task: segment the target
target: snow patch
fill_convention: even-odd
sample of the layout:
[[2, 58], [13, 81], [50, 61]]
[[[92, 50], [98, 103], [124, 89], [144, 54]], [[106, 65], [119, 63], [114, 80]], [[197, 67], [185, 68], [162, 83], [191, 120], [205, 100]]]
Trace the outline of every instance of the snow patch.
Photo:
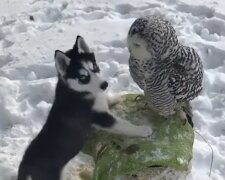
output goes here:
[[[169, 19], [175, 27], [179, 39], [185, 44], [195, 47], [199, 53], [204, 65], [204, 89], [201, 95], [192, 102], [195, 128], [207, 139], [214, 149], [214, 158], [211, 179], [224, 180], [225, 174], [225, 87], [225, 15], [224, 11], [225, 2], [217, 0], [213, 1], [209, 0], [201, 1], [192, 0], [188, 1], [182, 0], [154, 0], [150, 1], [146, 0], [137, 1], [129, 0], [120, 1], [116, 0], [111, 1], [93, 0], [87, 1], [50, 0], [16, 1], [0, 0], [1, 9], [0, 16], [0, 131], [0, 179], [7, 180], [15, 179], [18, 166], [25, 149], [30, 141], [40, 130], [45, 120], [53, 100], [56, 80], [56, 74], [53, 57], [56, 49], [66, 50], [72, 47], [77, 34], [83, 35], [96, 53], [96, 58], [101, 70], [101, 76], [108, 80], [111, 90], [118, 92], [122, 90], [137, 92], [142, 92], [130, 77], [128, 65], [129, 56], [126, 43], [126, 37], [130, 26], [137, 17], [150, 14], [161, 15]], [[192, 169], [191, 173], [194, 180], [202, 179], [207, 180], [211, 158], [211, 150], [200, 137], [196, 134], [193, 152]], [[88, 162], [86, 158], [79, 154], [73, 161], [75, 165], [71, 170], [69, 179], [79, 179], [79, 169], [84, 169]], [[156, 150], [155, 155], [161, 155]]]

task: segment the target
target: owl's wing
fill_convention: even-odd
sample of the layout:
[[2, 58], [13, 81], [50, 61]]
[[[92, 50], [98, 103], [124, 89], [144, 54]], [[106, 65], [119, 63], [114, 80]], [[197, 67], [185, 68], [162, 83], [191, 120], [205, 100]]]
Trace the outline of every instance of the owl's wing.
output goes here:
[[191, 100], [197, 96], [200, 92], [202, 89], [203, 69], [202, 62], [201, 64], [200, 58], [196, 51], [192, 48], [183, 46], [180, 51], [179, 51], [176, 59], [173, 65], [173, 68], [169, 78], [169, 85], [170, 91], [175, 97], [177, 101], [187, 101]]

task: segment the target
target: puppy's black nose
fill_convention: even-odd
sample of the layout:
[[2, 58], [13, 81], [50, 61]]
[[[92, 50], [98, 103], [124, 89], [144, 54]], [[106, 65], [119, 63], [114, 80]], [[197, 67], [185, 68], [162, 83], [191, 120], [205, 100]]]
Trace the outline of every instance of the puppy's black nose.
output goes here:
[[105, 80], [100, 86], [101, 89], [104, 90], [108, 87], [108, 84]]

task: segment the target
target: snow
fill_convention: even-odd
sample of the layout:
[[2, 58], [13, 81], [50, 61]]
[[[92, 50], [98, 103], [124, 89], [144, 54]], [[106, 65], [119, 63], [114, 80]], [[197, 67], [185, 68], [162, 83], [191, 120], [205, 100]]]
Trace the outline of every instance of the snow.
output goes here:
[[[203, 135], [212, 146], [214, 153], [214, 158], [211, 179], [216, 180], [225, 180], [225, 174], [225, 11], [225, 1], [219, 0], [150, 0], [143, 0], [139, 1], [131, 0], [87, 0], [83, 1], [79, 0], [0, 0], [0, 7], [0, 124], [0, 180], [15, 180], [18, 165], [28, 144], [38, 132], [44, 123], [53, 99], [56, 80], [56, 74], [53, 57], [55, 49], [66, 50], [72, 47], [77, 34], [83, 35], [89, 45], [96, 53], [96, 57], [102, 70], [101, 75], [109, 82], [111, 90], [118, 92], [123, 90], [135, 92], [140, 91], [129, 75], [128, 62], [128, 52], [126, 44], [126, 35], [131, 24], [138, 16], [150, 14], [163, 15], [171, 21], [176, 29], [180, 41], [197, 49], [203, 61], [205, 70], [204, 77], [204, 89], [201, 95], [193, 101], [193, 109], [195, 129]], [[208, 179], [211, 157], [211, 150], [201, 137], [196, 134], [194, 145], [191, 176], [195, 180]], [[86, 165], [87, 161], [85, 155], [80, 154], [73, 160], [77, 165], [74, 169], [74, 179], [79, 179], [77, 171]]]

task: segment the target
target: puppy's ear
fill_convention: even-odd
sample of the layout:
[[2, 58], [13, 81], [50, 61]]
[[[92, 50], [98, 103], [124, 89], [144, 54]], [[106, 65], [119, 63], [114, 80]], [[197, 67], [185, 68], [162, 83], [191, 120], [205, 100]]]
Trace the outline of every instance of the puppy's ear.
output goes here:
[[55, 63], [56, 69], [59, 75], [63, 77], [66, 74], [66, 70], [67, 68], [70, 63], [70, 58], [67, 57], [62, 51], [58, 50], [56, 50], [55, 53]]
[[78, 35], [76, 39], [75, 46], [74, 44], [73, 48], [77, 53], [90, 53], [90, 50], [83, 37]]

